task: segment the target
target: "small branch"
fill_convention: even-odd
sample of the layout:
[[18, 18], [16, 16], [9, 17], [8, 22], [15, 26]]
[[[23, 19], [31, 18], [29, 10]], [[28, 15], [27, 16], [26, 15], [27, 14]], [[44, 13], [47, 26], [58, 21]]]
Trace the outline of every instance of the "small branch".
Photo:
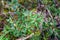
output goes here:
[[53, 24], [54, 22], [53, 17], [49, 10], [47, 9], [50, 17], [51, 17]]
[[32, 37], [34, 34], [33, 32], [31, 35], [30, 33], [30, 35], [26, 37], [22, 37], [18, 39], [15, 40], [25, 40]]

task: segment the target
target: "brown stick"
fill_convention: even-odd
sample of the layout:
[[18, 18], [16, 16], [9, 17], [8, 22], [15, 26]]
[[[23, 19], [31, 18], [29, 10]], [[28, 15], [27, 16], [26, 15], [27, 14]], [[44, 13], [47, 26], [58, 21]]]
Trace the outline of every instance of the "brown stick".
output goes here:
[[18, 39], [15, 40], [25, 40], [32, 37], [34, 34], [33, 32], [32, 34], [31, 34], [26, 37], [22, 37]]

